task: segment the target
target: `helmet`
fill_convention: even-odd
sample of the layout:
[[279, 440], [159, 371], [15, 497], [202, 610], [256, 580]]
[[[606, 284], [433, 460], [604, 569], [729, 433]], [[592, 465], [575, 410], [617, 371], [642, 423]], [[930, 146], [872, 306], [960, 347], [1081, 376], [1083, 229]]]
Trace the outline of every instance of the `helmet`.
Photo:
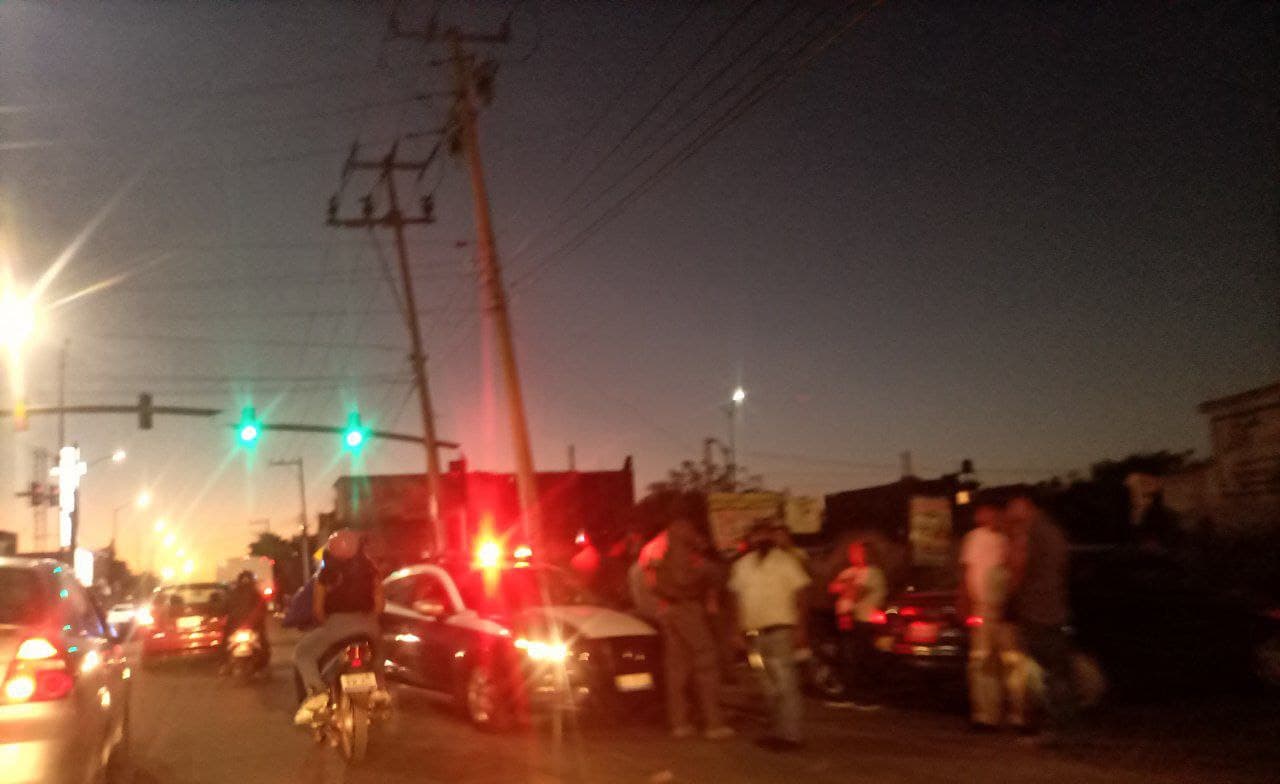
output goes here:
[[348, 560], [357, 555], [360, 547], [360, 533], [346, 528], [335, 531], [328, 537], [326, 548], [329, 555], [338, 560]]

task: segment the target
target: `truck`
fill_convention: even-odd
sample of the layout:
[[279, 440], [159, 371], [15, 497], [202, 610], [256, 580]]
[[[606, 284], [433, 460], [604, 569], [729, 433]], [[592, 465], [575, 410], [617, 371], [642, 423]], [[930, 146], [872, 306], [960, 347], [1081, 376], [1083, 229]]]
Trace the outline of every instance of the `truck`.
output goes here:
[[274, 574], [274, 560], [264, 556], [250, 556], [228, 559], [218, 566], [217, 573], [218, 582], [233, 583], [241, 572], [248, 571], [254, 574], [262, 592], [269, 605], [273, 606], [277, 605], [276, 588]]

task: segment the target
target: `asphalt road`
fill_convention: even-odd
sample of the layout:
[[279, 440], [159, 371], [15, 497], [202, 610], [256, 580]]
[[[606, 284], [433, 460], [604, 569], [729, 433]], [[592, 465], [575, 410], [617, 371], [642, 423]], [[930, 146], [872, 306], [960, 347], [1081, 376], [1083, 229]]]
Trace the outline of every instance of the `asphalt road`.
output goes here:
[[810, 746], [800, 753], [780, 754], [756, 748], [750, 740], [758, 723], [749, 693], [739, 694], [735, 718], [742, 737], [725, 743], [668, 739], [661, 724], [641, 719], [605, 722], [583, 718], [557, 728], [549, 720], [510, 735], [488, 735], [472, 729], [445, 703], [412, 690], [397, 688], [395, 714], [375, 731], [367, 762], [349, 770], [334, 750], [316, 746], [307, 733], [290, 726], [293, 703], [289, 640], [280, 640], [270, 678], [252, 686], [235, 686], [206, 663], [180, 662], [137, 673], [132, 715], [136, 784], [283, 784], [287, 782], [388, 782], [492, 784], [583, 784], [599, 782], [819, 783], [894, 782], [1179, 782], [1276, 781], [1280, 766], [1280, 706], [1274, 701], [1242, 701], [1113, 708], [1090, 717], [1087, 743], [1071, 750], [1044, 750], [1005, 736], [975, 736], [967, 731], [962, 716], [927, 705], [893, 705], [874, 712], [838, 711], [813, 702], [808, 711]]

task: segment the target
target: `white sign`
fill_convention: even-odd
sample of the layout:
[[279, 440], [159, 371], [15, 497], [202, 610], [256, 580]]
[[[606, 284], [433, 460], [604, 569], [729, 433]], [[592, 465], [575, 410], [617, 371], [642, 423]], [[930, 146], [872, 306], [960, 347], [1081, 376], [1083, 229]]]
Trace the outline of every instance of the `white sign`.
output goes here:
[[821, 497], [799, 496], [788, 496], [785, 505], [785, 519], [787, 527], [795, 534], [815, 534], [820, 532], [825, 506], [825, 498]]
[[74, 446], [63, 446], [59, 452], [59, 463], [53, 472], [59, 479], [59, 537], [60, 547], [67, 548], [72, 545], [73, 523], [73, 515], [76, 504], [76, 492], [82, 476], [86, 473], [87, 467], [80, 459], [80, 450]]
[[950, 497], [934, 497], [914, 496], [910, 498], [909, 515], [909, 539], [911, 547], [911, 563], [917, 566], [946, 566], [952, 560], [952, 511]]
[[782, 511], [783, 497], [780, 493], [768, 492], [750, 493], [712, 493], [708, 495], [708, 515], [711, 532], [717, 548], [723, 550], [733, 549], [756, 522], [779, 518]]

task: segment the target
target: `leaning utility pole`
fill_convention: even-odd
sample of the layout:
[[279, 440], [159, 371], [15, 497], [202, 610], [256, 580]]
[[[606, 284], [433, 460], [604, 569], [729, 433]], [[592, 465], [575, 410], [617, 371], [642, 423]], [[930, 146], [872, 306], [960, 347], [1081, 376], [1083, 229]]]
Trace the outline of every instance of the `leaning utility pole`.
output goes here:
[[519, 496], [526, 536], [536, 543], [541, 537], [541, 520], [530, 440], [505, 291], [498, 260], [480, 151], [476, 116], [477, 82], [473, 56], [463, 50], [461, 34], [455, 29], [447, 33], [454, 73], [456, 93], [452, 120], [459, 150], [467, 159], [474, 205], [477, 239], [477, 257], [481, 283], [485, 292], [485, 307], [493, 322], [507, 396], [515, 456]]
[[[494, 326], [508, 406], [524, 535], [536, 545], [542, 533], [535, 474], [527, 422], [504, 286], [497, 254], [479, 144], [476, 103], [482, 97], [488, 99], [492, 85], [493, 67], [490, 62], [477, 69], [474, 55], [464, 50], [463, 43], [504, 44], [509, 38], [511, 18], [510, 13], [498, 33], [491, 35], [464, 34], [456, 28], [449, 29], [442, 38], [447, 41], [454, 79], [453, 105], [448, 129], [451, 150], [465, 156], [469, 171], [476, 225], [479, 277], [485, 296], [485, 308]], [[393, 10], [390, 22], [390, 36], [432, 43], [442, 40], [434, 15], [424, 31], [403, 31]]]
[[338, 219], [336, 197], [330, 204], [328, 222], [331, 226], [372, 230], [375, 226], [389, 226], [393, 231], [401, 280], [404, 292], [404, 301], [397, 303], [403, 313], [411, 342], [410, 361], [416, 388], [424, 430], [428, 480], [429, 510], [435, 547], [438, 552], [446, 546], [446, 539], [439, 513], [441, 492], [441, 471], [437, 438], [417, 306], [404, 232], [405, 225], [428, 224], [435, 222], [431, 196], [423, 197], [421, 216], [405, 217], [400, 209], [395, 174], [400, 171], [414, 171], [421, 175], [433, 161], [435, 152], [422, 161], [397, 161], [397, 148], [395, 144], [382, 160], [357, 160], [355, 146], [344, 168], [344, 176], [352, 170], [370, 170], [379, 172], [379, 180], [385, 185], [388, 201], [387, 213], [375, 217], [372, 196], [364, 196], [362, 216], [356, 219]]

